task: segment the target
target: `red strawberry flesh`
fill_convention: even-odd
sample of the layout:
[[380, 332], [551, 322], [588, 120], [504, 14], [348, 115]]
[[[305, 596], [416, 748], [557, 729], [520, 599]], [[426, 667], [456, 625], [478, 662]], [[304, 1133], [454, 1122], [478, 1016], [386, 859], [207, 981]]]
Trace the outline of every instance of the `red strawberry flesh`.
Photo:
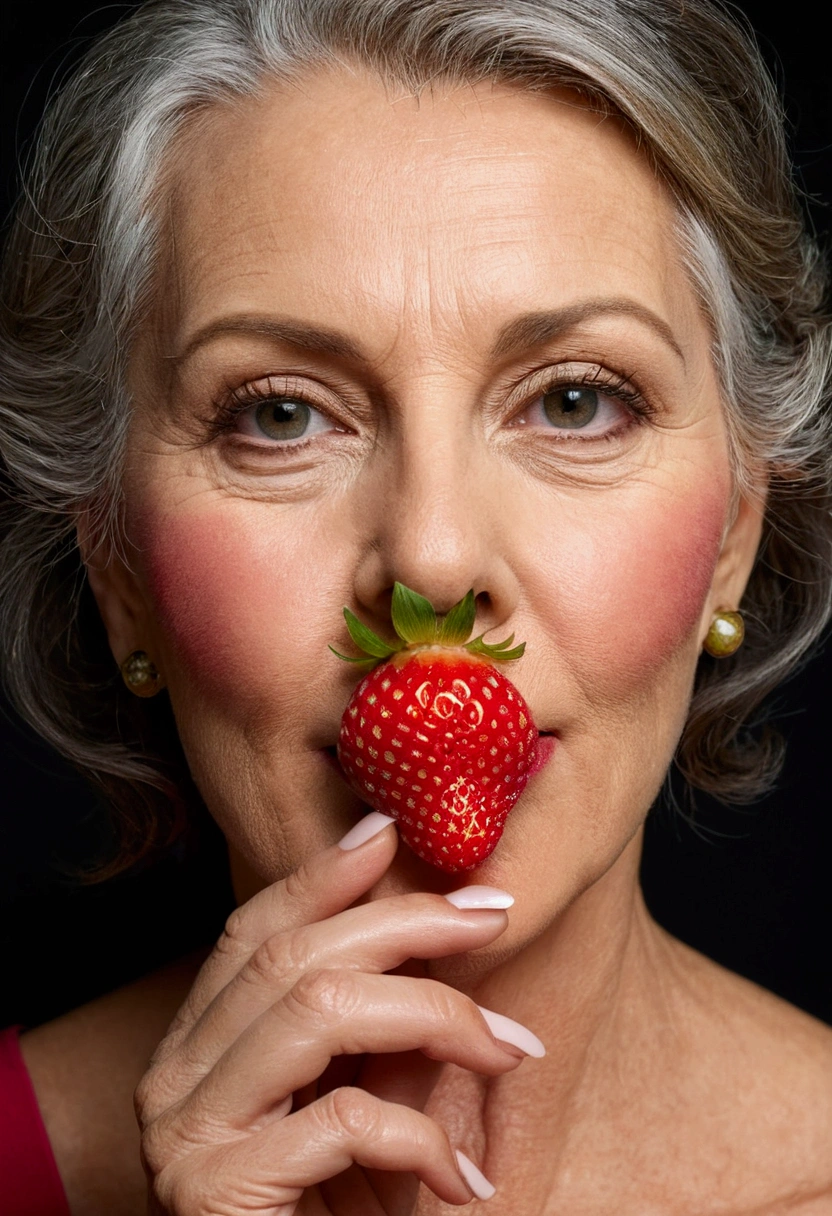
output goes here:
[[353, 788], [372, 808], [397, 818], [401, 836], [420, 857], [448, 872], [474, 869], [488, 858], [501, 837], [507, 815], [517, 801], [535, 767], [539, 736], [527, 704], [512, 683], [489, 660], [458, 647], [432, 645], [401, 651], [363, 677], [343, 714], [337, 758]]

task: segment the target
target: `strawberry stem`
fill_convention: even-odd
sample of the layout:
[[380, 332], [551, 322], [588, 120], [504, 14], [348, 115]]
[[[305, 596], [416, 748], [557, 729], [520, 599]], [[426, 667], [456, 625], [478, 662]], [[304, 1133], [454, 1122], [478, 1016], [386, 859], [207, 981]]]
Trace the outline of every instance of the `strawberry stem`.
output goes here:
[[345, 607], [344, 616], [351, 639], [363, 654], [357, 657], [342, 655], [331, 646], [332, 652], [345, 661], [357, 664], [373, 664], [402, 650], [422, 646], [438, 645], [450, 648], [462, 647], [470, 653], [481, 655], [493, 661], [510, 661], [521, 657], [525, 649], [525, 642], [512, 648], [514, 633], [501, 642], [489, 644], [483, 642], [482, 635], [467, 642], [476, 618], [476, 600], [473, 588], [440, 620], [429, 600], [396, 581], [393, 591], [391, 610], [392, 623], [399, 640], [399, 645], [387, 643]]

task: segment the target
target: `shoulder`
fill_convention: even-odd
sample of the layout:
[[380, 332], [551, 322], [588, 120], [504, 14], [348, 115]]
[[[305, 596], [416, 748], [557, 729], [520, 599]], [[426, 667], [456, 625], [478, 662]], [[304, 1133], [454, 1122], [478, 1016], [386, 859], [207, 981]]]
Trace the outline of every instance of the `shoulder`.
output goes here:
[[192, 957], [165, 968], [21, 1036], [21, 1047], [71, 1209], [81, 1216], [96, 1216], [100, 1212], [143, 1213], [146, 1208], [146, 1188], [139, 1156], [139, 1135], [133, 1111], [133, 1091], [147, 1068], [150, 1058], [192, 983], [203, 957]]
[[688, 1030], [686, 1037], [693, 1053], [701, 1055], [697, 1082], [702, 1088], [702, 1144], [708, 1144], [707, 1126], [731, 1147], [725, 1163], [725, 1181], [736, 1175], [736, 1208], [723, 1209], [741, 1216], [832, 1216], [832, 1029], [764, 989], [727, 970], [671, 938], [667, 938]]

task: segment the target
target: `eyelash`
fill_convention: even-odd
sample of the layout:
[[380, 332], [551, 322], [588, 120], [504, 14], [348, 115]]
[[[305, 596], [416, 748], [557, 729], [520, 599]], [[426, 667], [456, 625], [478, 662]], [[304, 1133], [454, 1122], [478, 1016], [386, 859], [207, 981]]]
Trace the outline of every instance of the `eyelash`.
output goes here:
[[[621, 402], [629, 412], [633, 424], [641, 425], [656, 412], [630, 377], [610, 372], [598, 366], [573, 371], [569, 365], [564, 365], [554, 376], [550, 368], [539, 371], [537, 385], [532, 371], [532, 383], [524, 393], [524, 403], [512, 416], [512, 423], [542, 397], [558, 389], [570, 386], [594, 388]], [[292, 397], [331, 417], [331, 413], [300, 384], [296, 392], [291, 379], [284, 379], [276, 387], [272, 377], [262, 377], [258, 384], [249, 383], [235, 389], [215, 403], [213, 415], [205, 420], [209, 433], [209, 441], [234, 429], [241, 414], [252, 407], [276, 397]], [[589, 439], [578, 439], [577, 435], [560, 437], [561, 442], [583, 442], [612, 441], [627, 427], [618, 427]], [[283, 449], [295, 451], [313, 442], [318, 435], [268, 445], [274, 451]], [[340, 424], [333, 420], [336, 427]]]
[[[291, 378], [280, 379], [279, 384], [275, 384], [276, 377], [261, 377], [257, 384], [248, 383], [227, 393], [225, 397], [215, 402], [213, 415], [204, 420], [208, 430], [208, 441], [233, 431], [241, 415], [253, 406], [275, 398], [289, 398], [301, 401], [321, 413], [329, 416], [336, 428], [347, 429], [336, 419], [332, 419], [332, 414], [322, 402], [317, 400], [305, 388], [298, 386], [297, 392]], [[296, 451], [312, 442], [318, 436], [311, 436], [269, 445], [271, 450], [278, 451], [282, 448]]]
[[[631, 417], [631, 424], [641, 425], [655, 415], [655, 409], [635, 385], [633, 377], [611, 372], [599, 366], [576, 369], [572, 365], [564, 364], [553, 376], [551, 368], [542, 369], [536, 380], [532, 372], [532, 385], [524, 393], [524, 404], [512, 415], [512, 421], [516, 420], [542, 397], [554, 391], [572, 386], [597, 389], [606, 395], [619, 401], [625, 406]], [[582, 443], [614, 440], [626, 427], [617, 427], [591, 438], [578, 439], [577, 435], [562, 435], [558, 441], [563, 442], [577, 441]]]

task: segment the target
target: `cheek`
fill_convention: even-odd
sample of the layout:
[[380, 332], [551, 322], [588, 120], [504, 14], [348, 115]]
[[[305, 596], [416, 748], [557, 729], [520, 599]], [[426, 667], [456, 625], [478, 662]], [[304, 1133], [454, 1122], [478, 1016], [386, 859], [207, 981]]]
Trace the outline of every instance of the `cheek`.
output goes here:
[[642, 682], [690, 643], [698, 628], [720, 550], [729, 494], [714, 488], [690, 498], [679, 497], [604, 513], [603, 527], [589, 515], [581, 528], [571, 528], [567, 537], [552, 552], [549, 563], [549, 583], [556, 588], [549, 632], [603, 682], [614, 680], [623, 688]]
[[162, 648], [204, 695], [256, 702], [286, 680], [286, 648], [299, 643], [305, 626], [314, 633], [310, 607], [321, 602], [317, 586], [330, 563], [310, 557], [323, 551], [310, 535], [276, 534], [274, 527], [259, 527], [260, 520], [229, 518], [218, 512], [199, 516], [143, 516], [137, 534]]

